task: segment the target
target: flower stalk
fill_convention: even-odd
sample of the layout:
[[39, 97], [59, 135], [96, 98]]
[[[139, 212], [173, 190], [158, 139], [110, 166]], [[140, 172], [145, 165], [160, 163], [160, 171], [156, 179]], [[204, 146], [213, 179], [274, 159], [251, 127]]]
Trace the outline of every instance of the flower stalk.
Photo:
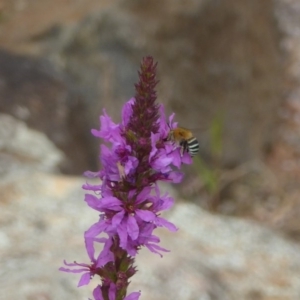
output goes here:
[[[160, 255], [167, 250], [158, 245], [161, 240], [152, 232], [158, 227], [164, 227], [172, 231], [177, 231], [176, 226], [162, 217], [161, 212], [172, 207], [174, 200], [168, 194], [162, 196], [157, 181], [164, 181], [176, 183], [181, 181], [183, 174], [176, 170], [184, 163], [191, 163], [191, 158], [188, 153], [181, 154], [179, 145], [168, 139], [169, 131], [177, 127], [177, 123], [173, 123], [174, 113], [167, 122], [163, 105], [156, 103], [156, 93], [155, 88], [158, 82], [156, 78], [156, 70], [157, 66], [152, 57], [145, 57], [142, 61], [139, 73], [139, 80], [135, 87], [136, 91], [135, 96], [124, 105], [122, 112], [122, 120], [120, 124], [114, 123], [104, 110], [100, 120], [101, 126], [100, 130], [93, 129], [92, 134], [105, 142], [101, 147], [101, 159], [102, 169], [98, 172], [86, 172], [85, 175], [89, 178], [99, 178], [103, 182], [99, 185], [91, 185], [87, 183], [82, 187], [89, 192], [85, 196], [86, 203], [93, 209], [99, 211], [99, 220], [88, 229], [84, 234], [86, 250], [91, 262], [90, 264], [76, 263], [65, 263], [66, 267], [59, 268], [62, 272], [83, 273], [79, 282], [78, 286], [88, 284], [92, 277], [99, 276], [101, 282], [95, 289], [93, 295], [95, 300], [138, 300], [141, 292], [134, 292], [127, 295], [129, 280], [137, 271], [134, 265], [134, 259], [141, 247], [146, 247], [152, 252]], [[96, 255], [95, 246], [96, 242], [104, 245], [102, 251]], [[110, 144], [109, 148], [106, 144]]]

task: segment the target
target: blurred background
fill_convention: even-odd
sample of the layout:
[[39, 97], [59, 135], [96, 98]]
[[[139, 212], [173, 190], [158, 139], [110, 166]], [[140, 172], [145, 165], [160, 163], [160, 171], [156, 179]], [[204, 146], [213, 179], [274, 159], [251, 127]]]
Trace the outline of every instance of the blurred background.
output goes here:
[[93, 287], [76, 288], [78, 277], [58, 272], [63, 259], [87, 262], [82, 234], [97, 218], [97, 213], [89, 211], [83, 200], [84, 194], [80, 187], [85, 181], [81, 174], [87, 170], [99, 170], [99, 141], [91, 136], [90, 129], [99, 127], [99, 117], [104, 107], [116, 122], [120, 120], [121, 106], [133, 95], [139, 65], [143, 56], [152, 55], [158, 63], [158, 101], [164, 104], [168, 114], [174, 112], [180, 125], [191, 129], [200, 144], [200, 152], [191, 166], [184, 168], [186, 175], [181, 185], [162, 187], [176, 198], [176, 205], [168, 216], [181, 229], [177, 234], [160, 231], [163, 246], [173, 251], [162, 259], [143, 250], [137, 261], [139, 272], [132, 280], [132, 290], [142, 290], [142, 299], [206, 299], [254, 299], [279, 300], [300, 299], [300, 41], [300, 4], [298, 0], [150, 0], [0, 0], [0, 176], [0, 300], [29, 300], [88, 299]]

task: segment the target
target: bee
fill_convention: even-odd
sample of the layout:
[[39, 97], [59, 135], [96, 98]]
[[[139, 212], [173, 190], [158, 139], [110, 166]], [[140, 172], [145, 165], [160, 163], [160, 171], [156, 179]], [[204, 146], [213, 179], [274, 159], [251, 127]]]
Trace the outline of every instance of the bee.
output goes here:
[[198, 153], [199, 149], [199, 144], [198, 140], [194, 137], [192, 132], [189, 130], [185, 128], [181, 127], [178, 127], [174, 129], [171, 129], [168, 135], [167, 139], [175, 142], [179, 144], [181, 148], [181, 153], [183, 156], [184, 152], [188, 152], [192, 157], [196, 155]]

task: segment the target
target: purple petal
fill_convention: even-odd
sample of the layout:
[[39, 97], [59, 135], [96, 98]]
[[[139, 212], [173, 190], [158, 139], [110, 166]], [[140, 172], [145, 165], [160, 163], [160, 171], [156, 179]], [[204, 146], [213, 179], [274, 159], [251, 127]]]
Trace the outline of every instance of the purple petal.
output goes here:
[[173, 232], [176, 232], [178, 229], [174, 224], [170, 222], [163, 218], [159, 217], [157, 217], [155, 223], [158, 225], [156, 226], [165, 227], [168, 229]]
[[101, 185], [92, 185], [88, 183], [84, 183], [86, 184], [82, 185], [82, 189], [92, 191], [101, 191], [102, 187], [102, 183]]
[[110, 249], [113, 243], [112, 240], [112, 238], [109, 238], [105, 243], [103, 250], [102, 250], [97, 259], [96, 267], [101, 267], [105, 265], [107, 263], [114, 260], [114, 256]]
[[150, 162], [150, 163], [153, 168], [153, 169], [161, 171], [164, 168], [168, 166], [172, 163], [173, 163], [173, 158], [165, 155], [157, 155], [157, 158]]
[[136, 212], [137, 215], [143, 220], [147, 222], [153, 221], [156, 217], [156, 215], [152, 212], [147, 210], [143, 210], [137, 209]]
[[109, 197], [103, 198], [101, 199], [100, 203], [100, 207], [104, 209], [107, 209], [116, 211], [120, 211], [121, 209], [122, 202], [118, 199], [114, 197], [110, 196]]
[[100, 174], [100, 171], [96, 172], [90, 171], [86, 171], [82, 174], [86, 177], [91, 178], [98, 178]]
[[159, 133], [155, 134], [151, 132], [151, 143], [152, 149], [149, 156], [149, 160], [150, 162], [153, 157], [154, 157], [158, 150], [157, 151], [156, 144], [159, 139], [160, 139], [160, 135]]
[[153, 244], [147, 243], [149, 244], [145, 244], [145, 245], [150, 251], [159, 255], [162, 257], [162, 254], [159, 252], [158, 251], [166, 252], [170, 252], [170, 251], [155, 244]]
[[107, 238], [100, 238], [86, 237], [85, 235], [85, 246], [89, 257], [92, 262], [95, 262], [95, 258], [94, 257], [95, 253], [94, 242], [103, 243], [105, 243], [107, 240]]
[[89, 284], [91, 277], [91, 276], [90, 272], [86, 272], [88, 273], [84, 273], [81, 277], [78, 284], [78, 287]]
[[172, 155], [172, 154], [174, 151], [174, 143], [173, 143], [167, 142], [169, 143], [165, 143], [164, 149], [165, 149], [166, 154]]
[[88, 205], [89, 206], [94, 209], [100, 211], [99, 206], [101, 202], [100, 203], [100, 199], [98, 199], [95, 195], [89, 194], [85, 194], [85, 198], [84, 200]]
[[178, 168], [180, 168], [181, 167], [182, 159], [180, 152], [180, 148], [177, 148], [168, 156], [172, 157], [172, 164]]
[[84, 237], [86, 238], [93, 237], [91, 238], [95, 237], [105, 230], [105, 229], [107, 226], [106, 222], [103, 220], [100, 221], [94, 224], [86, 231], [85, 230]]
[[174, 204], [174, 200], [173, 198], [166, 195], [162, 197], [161, 198], [162, 201], [160, 203], [159, 210], [167, 210], [171, 208]]
[[138, 300], [141, 294], [140, 292], [133, 292], [129, 294], [129, 295], [124, 298], [124, 300]]
[[89, 237], [85, 237], [85, 245], [88, 255], [90, 259], [90, 260], [94, 262], [95, 261], [94, 256], [95, 252], [94, 245], [94, 238]]
[[[111, 149], [109, 149], [106, 145], [102, 144], [101, 147], [101, 155], [102, 159], [109, 159], [112, 155], [112, 153]], [[105, 160], [104, 162], [106, 162]]]
[[102, 255], [102, 253], [100, 253], [99, 258], [97, 261], [96, 267], [100, 268], [101, 267], [105, 266], [108, 262], [113, 262], [114, 260], [113, 254], [112, 253], [110, 254], [106, 254]]
[[192, 159], [190, 154], [186, 152], [183, 154], [182, 161], [183, 163], [188, 164], [192, 164]]
[[165, 107], [161, 104], [159, 108], [160, 113], [159, 124], [159, 128], [160, 134], [163, 139], [167, 137], [170, 130], [170, 128], [167, 122], [166, 123], [166, 118], [164, 108]]
[[125, 174], [127, 175], [134, 171], [138, 165], [139, 162], [137, 158], [132, 156], [128, 156], [128, 158], [127, 162], [126, 162], [124, 167], [125, 169]]
[[101, 287], [99, 285], [94, 289], [93, 294], [94, 300], [104, 300], [103, 295], [102, 297]]
[[182, 181], [184, 174], [182, 172], [174, 171], [172, 173], [171, 171], [168, 175], [168, 179], [169, 179], [174, 183], [180, 183]]
[[[153, 237], [152, 233], [155, 228], [158, 227], [155, 224], [151, 223], [145, 223], [147, 224], [142, 227], [144, 228], [140, 228], [140, 234], [138, 240], [142, 245], [148, 241], [152, 241], [152, 237]], [[159, 243], [159, 238], [158, 241]]]
[[103, 114], [100, 118], [101, 127], [100, 131], [95, 129], [92, 129], [92, 134], [97, 137], [99, 137], [111, 142], [117, 140], [119, 135], [120, 135], [120, 130], [119, 125], [115, 124], [107, 114], [105, 110], [103, 110]]
[[126, 249], [127, 245], [128, 234], [127, 233], [127, 227], [125, 222], [123, 220], [122, 224], [119, 225], [117, 229], [118, 234], [120, 239], [120, 245], [122, 249]]
[[117, 226], [121, 223], [124, 217], [125, 211], [123, 210], [115, 214], [113, 218], [112, 219], [112, 225]]
[[126, 250], [128, 254], [132, 257], [135, 257], [137, 253], [136, 244], [137, 246], [138, 241], [134, 241], [134, 244], [129, 242], [130, 243], [127, 243], [126, 247], [125, 251]]
[[139, 234], [139, 228], [135, 218], [133, 216], [129, 215], [128, 217], [127, 224], [127, 229], [128, 235], [133, 239], [131, 240], [136, 240]]
[[123, 107], [122, 112], [122, 120], [123, 126], [127, 126], [128, 123], [130, 118], [132, 115], [132, 105], [134, 104], [135, 100], [135, 98], [132, 98], [128, 101], [127, 101]]
[[114, 258], [113, 254], [111, 253], [103, 253], [103, 254], [102, 256], [102, 252], [101, 252], [97, 260], [96, 268], [97, 267], [102, 267], [108, 263], [109, 262], [113, 262]]
[[140, 203], [145, 201], [151, 192], [152, 191], [152, 187], [145, 187], [138, 195], [135, 203], [137, 204], [141, 204]]
[[149, 242], [159, 243], [160, 241], [159, 237], [155, 236], [156, 235], [151, 235], [148, 239]]
[[68, 266], [81, 266], [88, 267], [89, 265], [88, 264], [73, 262], [75, 263], [67, 263], [65, 259], [64, 262], [64, 264]]
[[116, 294], [116, 285], [113, 283], [111, 283], [109, 289], [109, 294], [108, 292], [109, 296], [109, 300], [115, 300]]
[[171, 128], [173, 129], [177, 128], [178, 124], [178, 122], [174, 122], [173, 124], [173, 118], [175, 117], [175, 113], [172, 113], [169, 118], [169, 123]]
[[87, 270], [87, 268], [77, 269], [71, 270], [73, 269], [69, 269], [62, 267], [60, 267], [59, 270], [64, 272], [71, 273], [79, 273], [86, 272]]

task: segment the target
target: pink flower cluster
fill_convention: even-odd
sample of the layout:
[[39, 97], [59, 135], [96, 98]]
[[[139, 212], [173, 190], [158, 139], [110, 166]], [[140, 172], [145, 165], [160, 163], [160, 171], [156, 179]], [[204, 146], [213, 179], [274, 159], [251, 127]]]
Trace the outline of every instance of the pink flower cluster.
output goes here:
[[[160, 255], [167, 250], [158, 245], [161, 240], [152, 232], [158, 227], [164, 227], [172, 231], [178, 230], [175, 225], [160, 216], [161, 212], [171, 208], [174, 202], [173, 198], [166, 194], [162, 196], [157, 181], [164, 181], [178, 183], [182, 180], [182, 173], [176, 170], [184, 163], [191, 163], [191, 156], [187, 153], [181, 154], [180, 147], [168, 139], [170, 130], [176, 128], [177, 124], [173, 122], [174, 113], [167, 121], [164, 111], [164, 106], [155, 104], [156, 94], [154, 88], [156, 84], [155, 76], [156, 66], [151, 57], [146, 57], [141, 63], [140, 80], [136, 87], [136, 96], [128, 101], [123, 107], [121, 124], [115, 124], [105, 112], [100, 116], [101, 130], [91, 130], [95, 137], [101, 138], [104, 142], [101, 146], [101, 160], [102, 168], [98, 173], [86, 172], [85, 175], [90, 178], [100, 178], [102, 183], [98, 185], [85, 184], [83, 188], [91, 192], [85, 195], [85, 202], [93, 209], [99, 211], [100, 215], [99, 220], [88, 229], [84, 235], [87, 253], [91, 261], [90, 264], [77, 263], [65, 264], [68, 268], [62, 267], [61, 271], [76, 273], [83, 273], [79, 282], [79, 286], [87, 284], [93, 276], [99, 275], [102, 283], [96, 287], [93, 294], [95, 300], [113, 300], [118, 299], [135, 300], [139, 298], [141, 292], [134, 292], [127, 296], [128, 279], [136, 273], [136, 269], [133, 265], [135, 257], [141, 247], [145, 245], [150, 251]], [[95, 243], [103, 243], [103, 249], [99, 254], [95, 255]]]

